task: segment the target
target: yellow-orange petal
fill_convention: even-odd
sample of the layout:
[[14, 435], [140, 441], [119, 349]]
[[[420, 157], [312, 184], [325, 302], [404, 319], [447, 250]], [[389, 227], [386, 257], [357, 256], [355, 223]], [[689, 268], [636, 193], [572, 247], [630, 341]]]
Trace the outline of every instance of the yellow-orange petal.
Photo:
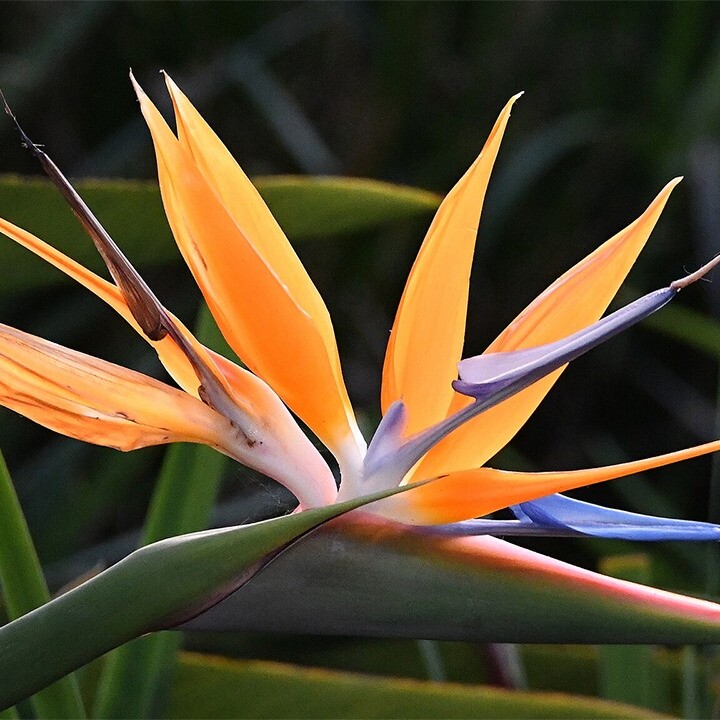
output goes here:
[[328, 357], [336, 362], [338, 374], [340, 369], [334, 333], [328, 311], [323, 300], [289, 241], [257, 190], [220, 139], [169, 76], [165, 75], [167, 87], [173, 101], [179, 144], [188, 151], [198, 169], [245, 237], [288, 291], [297, 304], [312, 318], [327, 349]]
[[[679, 183], [679, 178], [668, 183], [639, 218], [614, 236], [559, 278], [515, 318], [485, 352], [502, 352], [532, 347], [558, 340], [583, 328], [598, 320], [605, 311], [643, 248], [659, 217], [672, 190]], [[508, 442], [525, 423], [561, 374], [562, 368], [537, 382], [528, 388], [463, 425], [433, 448], [420, 463], [413, 477], [418, 480], [433, 477], [482, 465]], [[456, 393], [451, 404], [450, 413], [456, 412], [472, 400]]]
[[[335, 486], [330, 470], [275, 393], [261, 380], [229, 360], [204, 347], [180, 321], [168, 312], [169, 316], [200, 358], [213, 370], [247, 420], [247, 426], [251, 432], [255, 429], [263, 436], [264, 450], [255, 452], [250, 462], [235, 453], [235, 458], [256, 468], [285, 485], [307, 506], [333, 502], [336, 493]], [[118, 287], [102, 278], [30, 233], [0, 218], [0, 231], [67, 274], [114, 308], [137, 332], [155, 348], [161, 361], [175, 381], [187, 392], [198, 398], [198, 378], [183, 351], [169, 335], [158, 341], [150, 341], [136, 322]]]
[[0, 325], [0, 403], [54, 430], [74, 438], [123, 450], [177, 441], [200, 442], [227, 451], [233, 428], [228, 421], [200, 401], [183, 392], [144, 375], [35, 337], [4, 325]]
[[512, 505], [580, 487], [623, 477], [714, 452], [720, 450], [720, 440], [658, 456], [616, 465], [570, 471], [531, 473], [504, 471], [486, 467], [453, 473], [419, 486], [415, 489], [383, 500], [373, 510], [388, 517], [407, 523], [426, 525], [450, 523], [482, 516]]
[[[119, 288], [78, 263], [66, 255], [30, 233], [0, 217], [0, 232], [45, 260], [88, 289], [118, 312], [135, 330], [155, 348], [161, 361], [175, 381], [186, 391], [197, 397], [199, 383], [195, 372], [182, 351], [169, 336], [159, 341], [150, 341], [135, 320]], [[197, 343], [190, 332], [175, 319], [188, 339], [193, 345]]]
[[305, 508], [334, 502], [336, 490], [332, 473], [307, 438], [302, 434], [277, 396], [265, 388], [261, 380], [238, 368], [246, 402], [253, 405], [262, 422], [257, 424], [258, 438], [250, 438], [229, 420], [195, 397], [142, 374], [58, 345], [0, 324], [0, 404], [58, 432], [77, 439], [122, 450], [179, 441], [196, 442], [209, 445], [282, 483], [296, 495]]
[[224, 336], [248, 367], [265, 380], [341, 460], [351, 463], [358, 458], [348, 458], [348, 438], [352, 438], [356, 457], [360, 455], [362, 442], [339, 370], [339, 363], [330, 324], [311, 314], [316, 308], [303, 306], [304, 297], [297, 298], [240, 227], [197, 166], [193, 158], [172, 133], [160, 114], [140, 88], [136, 86], [142, 110], [151, 132], [156, 150], [161, 191], [168, 219], [181, 251], [193, 273]]
[[457, 376], [457, 364], [461, 358], [466, 322], [469, 280], [481, 211], [490, 176], [513, 105], [520, 95], [515, 95], [506, 105], [500, 114], [479, 156], [442, 202], [430, 227], [410, 273], [398, 308], [385, 357], [381, 396], [383, 414], [393, 402], [402, 399], [408, 411], [408, 433], [413, 434], [445, 418], [453, 396], [451, 383]]
[[[88, 289], [118, 312], [147, 342], [155, 348], [162, 363], [176, 382], [187, 392], [197, 397], [199, 382], [196, 374], [186, 356], [169, 335], [158, 341], [150, 340], [136, 322], [119, 288], [114, 284], [97, 275], [60, 251], [28, 232], [0, 217], [0, 232], [45, 260]], [[239, 385], [231, 388], [231, 395], [241, 403], [242, 393], [250, 388], [243, 374], [248, 374], [229, 360], [209, 350], [200, 344], [189, 330], [174, 316], [167, 312], [186, 339], [201, 357], [216, 367], [228, 383], [230, 378]]]

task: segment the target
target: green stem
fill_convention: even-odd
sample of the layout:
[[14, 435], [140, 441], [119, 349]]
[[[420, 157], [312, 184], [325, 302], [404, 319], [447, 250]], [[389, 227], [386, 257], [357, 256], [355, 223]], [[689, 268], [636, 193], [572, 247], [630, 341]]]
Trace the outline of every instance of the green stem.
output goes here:
[[239, 588], [279, 550], [323, 523], [353, 509], [404, 490], [399, 488], [254, 524], [181, 536], [143, 547], [90, 580], [0, 629], [0, 708], [9, 707], [79, 667], [130, 640], [156, 630], [172, 628]]
[[[173, 536], [202, 529], [206, 526], [215, 500], [226, 458], [207, 447], [177, 444], [169, 448], [151, 504], [146, 523], [142, 544], [146, 545]], [[161, 692], [172, 672], [182, 637], [179, 633], [161, 633], [136, 639], [113, 652], [107, 660], [99, 685], [92, 715], [98, 718], [147, 718], [156, 716]]]
[[[10, 620], [14, 620], [49, 602], [50, 596], [26, 521], [4, 460], [0, 453], [0, 561], [0, 581], [3, 587], [5, 602]], [[32, 702], [37, 718], [85, 718], [85, 712], [76, 679], [70, 675], [61, 679], [34, 695]]]
[[[149, 507], [141, 545], [146, 545], [170, 537], [207, 528], [216, 499], [223, 471], [227, 464], [227, 458], [207, 447], [189, 444], [175, 444], [168, 449]], [[158, 715], [163, 701], [163, 692], [173, 671], [182, 638], [181, 633], [160, 633], [136, 639], [115, 650], [108, 658], [101, 677], [93, 709], [93, 716], [97, 718], [150, 718]], [[217, 331], [209, 311], [205, 307], [198, 320], [197, 337], [203, 343], [212, 345]]]

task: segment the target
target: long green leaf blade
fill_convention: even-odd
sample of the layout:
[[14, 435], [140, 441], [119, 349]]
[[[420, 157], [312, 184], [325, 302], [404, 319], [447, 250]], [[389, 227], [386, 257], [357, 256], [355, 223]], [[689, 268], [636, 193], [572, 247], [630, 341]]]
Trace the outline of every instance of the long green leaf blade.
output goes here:
[[646, 718], [661, 717], [645, 709], [586, 698], [547, 693], [517, 693], [493, 688], [427, 683], [309, 669], [269, 662], [249, 661], [241, 662], [184, 653], [179, 667], [166, 717], [171, 718], [446, 718]]
[[434, 537], [424, 529], [377, 520], [366, 514], [339, 519], [297, 543], [255, 579], [214, 608], [194, 619], [187, 627], [207, 630], [399, 637], [496, 642], [635, 643], [715, 643], [720, 636], [720, 605], [636, 585], [589, 572], [491, 537], [455, 539]]
[[[598, 665], [600, 696], [607, 699], [644, 707], [660, 709], [667, 704], [662, 692], [662, 684], [656, 676], [652, 661], [652, 647], [645, 645], [603, 645], [598, 648]], [[648, 584], [652, 581], [650, 559], [646, 554], [607, 557], [601, 562], [601, 570], [612, 577]]]
[[[22, 616], [49, 601], [50, 596], [23, 513], [2, 454], [0, 456], [0, 576], [5, 604], [11, 621]], [[39, 718], [83, 718], [85, 714], [77, 683], [73, 676], [68, 676], [39, 692], [32, 698], [33, 707]]]
[[395, 490], [244, 526], [207, 531], [164, 540], [142, 548], [99, 575], [32, 612], [0, 628], [0, 708], [9, 707], [91, 660], [140, 635], [174, 626], [215, 603], [241, 586], [288, 544], [329, 520], [372, 501], [404, 490]]
[[[439, 203], [439, 198], [432, 193], [408, 187], [355, 178], [322, 178], [283, 176], [257, 178], [257, 187], [291, 240], [331, 237], [338, 234], [371, 230], [393, 221], [432, 211]], [[83, 180], [76, 183], [76, 188], [134, 264], [139, 267], [176, 260], [180, 257], [164, 215], [157, 184], [138, 181]], [[0, 175], [0, 216], [30, 231], [93, 270], [104, 273], [104, 267], [95, 249], [55, 188], [47, 180]], [[48, 265], [37, 261], [26, 251], [8, 240], [0, 240], [4, 265], [14, 269], [0, 278], [0, 293], [40, 288], [63, 281], [64, 276]]]
[[[202, 445], [177, 443], [168, 448], [148, 512], [142, 543], [146, 545], [170, 537], [206, 528], [216, 499], [223, 471], [227, 464], [227, 458], [212, 449]], [[93, 718], [147, 718], [155, 716], [161, 690], [165, 685], [172, 670], [181, 639], [177, 633], [158, 633], [134, 640], [111, 653], [104, 667], [93, 709]], [[202, 312], [196, 335], [201, 342], [208, 344], [213, 334], [212, 317], [205, 307]]]

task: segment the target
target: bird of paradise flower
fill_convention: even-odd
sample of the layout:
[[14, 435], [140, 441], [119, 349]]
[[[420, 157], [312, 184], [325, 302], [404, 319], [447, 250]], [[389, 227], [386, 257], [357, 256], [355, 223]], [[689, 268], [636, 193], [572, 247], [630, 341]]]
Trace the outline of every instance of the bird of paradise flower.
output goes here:
[[[175, 135], [139, 85], [132, 79], [155, 146], [162, 199], [173, 234], [222, 332], [248, 370], [202, 346], [176, 317], [163, 307], [45, 152], [24, 137], [94, 240], [115, 282], [108, 282], [19, 227], [0, 218], [0, 231], [68, 274], [110, 305], [154, 347], [164, 365], [181, 389], [0, 324], [0, 403], [54, 430], [79, 439], [124, 450], [176, 441], [205, 443], [282, 483], [297, 496], [300, 509], [321, 506], [404, 484], [418, 483], [416, 488], [369, 505], [369, 512], [405, 523], [432, 526], [441, 534], [576, 532], [639, 539], [718, 539], [720, 529], [714, 525], [656, 518], [601, 508], [553, 494], [720, 450], [720, 441], [620, 465], [573, 471], [536, 473], [506, 472], [484, 464], [517, 433], [549, 391], [569, 361], [663, 306], [718, 261], [601, 319], [650, 234], [678, 178], [667, 185], [639, 218], [565, 273], [515, 318], [482, 355], [461, 361], [472, 258], [484, 196], [515, 97], [502, 110], [479, 157], [442, 202], [411, 270], [390, 336], [382, 377], [382, 421], [368, 448], [360, 432], [345, 387], [331, 321], [323, 300], [261, 197], [214, 132], [170, 78], [166, 77], [178, 127]], [[336, 457], [340, 472], [339, 490], [330, 467], [298, 426], [290, 411], [302, 420]], [[512, 522], [475, 519], [510, 505], [518, 519]]]

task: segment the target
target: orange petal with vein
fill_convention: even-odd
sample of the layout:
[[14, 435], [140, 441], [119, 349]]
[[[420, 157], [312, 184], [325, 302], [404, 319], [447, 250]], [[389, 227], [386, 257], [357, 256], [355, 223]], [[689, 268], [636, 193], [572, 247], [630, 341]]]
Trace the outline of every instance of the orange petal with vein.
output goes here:
[[383, 414], [395, 400], [402, 399], [408, 411], [408, 433], [413, 434], [445, 418], [453, 396], [451, 383], [457, 376], [457, 364], [461, 358], [467, 313], [469, 280], [481, 211], [490, 176], [513, 105], [520, 95], [516, 95], [507, 104], [498, 118], [478, 158], [442, 202], [431, 225], [411, 271], [398, 308], [384, 363], [381, 399]]
[[174, 82], [166, 75], [166, 82], [173, 102], [179, 142], [190, 154], [197, 168], [221, 201], [225, 209], [247, 240], [262, 257], [271, 270], [287, 288], [293, 299], [313, 320], [327, 348], [328, 357], [337, 361], [337, 373], [340, 368], [331, 320], [324, 302], [290, 243], [257, 190], [222, 142]]
[[233, 433], [229, 422], [200, 401], [183, 392], [144, 375], [49, 342], [0, 324], [0, 403], [43, 425], [68, 436], [97, 444], [125, 450], [178, 441], [200, 442], [227, 451], [226, 441]]
[[[26, 231], [1, 218], [0, 219], [0, 231], [54, 266], [81, 284], [113, 308], [150, 344], [155, 348], [161, 361], [175, 381], [186, 391], [198, 397], [198, 378], [183, 352], [169, 336], [159, 341], [150, 341], [135, 320], [119, 288], [114, 284], [102, 278], [53, 247]], [[170, 314], [172, 319], [201, 356], [212, 362], [230, 385], [233, 397], [237, 399], [250, 389], [243, 375], [248, 373], [227, 359], [203, 347], [179, 320]], [[238, 386], [233, 388], [233, 382]]]
[[[215, 369], [236, 404], [248, 418], [252, 426], [259, 428], [265, 436], [265, 453], [254, 453], [262, 457], [262, 471], [284, 484], [298, 496], [304, 498], [306, 505], [332, 502], [335, 495], [335, 485], [328, 468], [274, 392], [261, 380], [229, 360], [204, 347], [178, 319], [168, 313], [182, 333], [211, 368]], [[0, 218], [0, 231], [67, 274], [114, 308], [139, 334], [155, 348], [161, 361], [175, 381], [187, 392], [198, 397], [198, 378], [183, 352], [169, 335], [159, 341], [150, 341], [134, 319], [118, 287], [102, 278], [33, 235]], [[260, 459], [233, 455], [239, 460], [255, 467]], [[301, 486], [302, 480], [308, 480], [306, 489]]]
[[339, 369], [339, 363], [329, 324], [311, 314], [315, 309], [310, 305], [304, 306], [305, 297], [295, 297], [283, 280], [235, 220], [197, 166], [191, 154], [180, 144], [147, 96], [136, 86], [142, 110], [151, 132], [157, 154], [160, 185], [167, 216], [180, 249], [193, 273], [221, 330], [230, 344], [251, 370], [264, 379], [337, 456], [347, 456], [349, 441], [355, 438], [354, 453], [358, 455], [359, 434]]
[[[558, 340], [583, 328], [598, 320], [605, 311], [643, 248], [661, 213], [672, 190], [680, 182], [679, 178], [668, 183], [642, 215], [630, 225], [602, 245], [558, 279], [523, 311], [517, 317], [488, 348], [485, 352], [501, 352], [527, 348]], [[528, 419], [561, 374], [561, 369], [463, 425], [433, 448], [422, 461], [413, 477], [419, 480], [480, 466], [511, 440]], [[455, 393], [450, 412], [454, 412], [471, 402], [470, 398]]]
[[396, 520], [418, 524], [444, 524], [483, 516], [511, 505], [535, 499], [551, 494], [623, 477], [704, 455], [720, 450], [720, 441], [713, 442], [650, 458], [609, 466], [571, 471], [531, 473], [504, 471], [486, 467], [452, 473], [420, 486], [414, 490], [383, 500], [379, 508], [381, 513]]
[[[198, 381], [195, 373], [184, 354], [169, 336], [159, 341], [150, 341], [135, 321], [118, 287], [104, 279], [30, 233], [0, 218], [0, 232], [45, 260], [88, 289], [118, 312], [135, 330], [155, 348], [163, 364], [173, 378], [183, 389], [197, 397]], [[197, 344], [191, 333], [176, 320], [188, 339]]]

